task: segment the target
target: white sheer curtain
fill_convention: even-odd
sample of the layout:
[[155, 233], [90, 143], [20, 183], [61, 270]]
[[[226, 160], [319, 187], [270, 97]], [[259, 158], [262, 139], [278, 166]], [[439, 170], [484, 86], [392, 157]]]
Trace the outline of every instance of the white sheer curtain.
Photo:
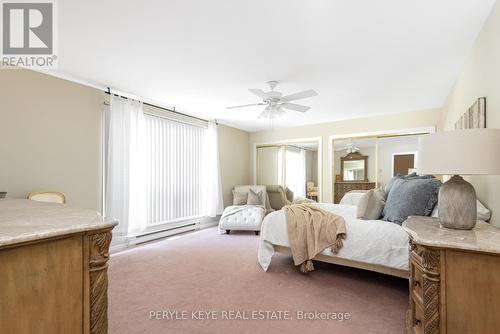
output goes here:
[[305, 150], [291, 146], [287, 146], [285, 156], [286, 154], [285, 161], [286, 166], [285, 169], [285, 185], [293, 191], [295, 198], [306, 198], [306, 167]]
[[105, 215], [118, 220], [119, 224], [114, 231], [115, 237], [124, 238], [142, 231], [145, 227], [146, 195], [144, 147], [145, 143], [145, 128], [143, 106], [140, 102], [111, 95], [110, 107], [105, 110], [107, 142], [106, 149], [106, 174]]
[[223, 203], [218, 146], [217, 125], [210, 121], [207, 129], [174, 121], [151, 115], [144, 115], [142, 103], [112, 95], [110, 106], [105, 112], [106, 156], [106, 177], [105, 216], [119, 220], [119, 225], [114, 231], [115, 243], [126, 243], [129, 237], [139, 234], [152, 225], [167, 224], [180, 220], [203, 216], [215, 217], [223, 212]]
[[221, 181], [220, 166], [218, 144], [218, 138], [217, 125], [211, 121], [208, 124], [204, 148], [203, 163], [203, 187], [204, 191], [203, 202], [203, 211], [206, 216], [213, 217], [222, 213], [223, 209], [222, 182]]

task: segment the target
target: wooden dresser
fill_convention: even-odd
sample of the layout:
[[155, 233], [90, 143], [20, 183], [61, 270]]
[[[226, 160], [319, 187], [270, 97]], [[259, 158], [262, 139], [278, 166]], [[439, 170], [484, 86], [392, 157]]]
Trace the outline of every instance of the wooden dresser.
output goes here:
[[0, 333], [22, 334], [27, 333], [76, 334], [107, 333], [107, 272], [108, 250], [111, 239], [111, 231], [117, 222], [106, 220], [93, 211], [77, 209], [67, 205], [20, 200], [0, 199]]
[[411, 217], [402, 225], [410, 237], [410, 299], [406, 322], [407, 332], [414, 334], [435, 334], [439, 333], [458, 334], [500, 334], [500, 229], [479, 220], [474, 230], [453, 230], [440, 227], [438, 218], [420, 217]]
[[371, 182], [361, 182], [348, 181], [344, 182], [335, 182], [334, 185], [334, 204], [338, 204], [345, 194], [349, 192], [349, 191], [358, 190], [369, 190], [375, 188], [375, 183]]

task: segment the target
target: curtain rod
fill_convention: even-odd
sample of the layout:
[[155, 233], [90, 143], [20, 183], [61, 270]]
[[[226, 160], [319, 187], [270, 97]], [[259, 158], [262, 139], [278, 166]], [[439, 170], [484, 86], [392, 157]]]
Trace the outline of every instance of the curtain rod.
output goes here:
[[[141, 102], [145, 105], [163, 110], [177, 114], [183, 116], [187, 117], [206, 122], [210, 122], [208, 120], [204, 119], [194, 116], [189, 115], [176, 111], [175, 108], [175, 106], [173, 110], [148, 103], [144, 102]], [[113, 93], [111, 93], [109, 86], [105, 92], [105, 93], [109, 95], [114, 95], [122, 98], [127, 99], [127, 97], [123, 96]], [[216, 119], [215, 122], [217, 126], [218, 124], [218, 123]]]

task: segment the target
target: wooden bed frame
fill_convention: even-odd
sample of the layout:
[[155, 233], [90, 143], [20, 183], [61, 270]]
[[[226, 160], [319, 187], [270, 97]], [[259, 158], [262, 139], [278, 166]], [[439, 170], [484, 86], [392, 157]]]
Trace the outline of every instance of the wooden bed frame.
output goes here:
[[[407, 270], [397, 269], [382, 265], [378, 265], [361, 262], [353, 260], [349, 260], [341, 258], [323, 255], [324, 254], [318, 254], [313, 260], [339, 265], [361, 269], [367, 270], [389, 275], [407, 279], [409, 278], [409, 271]], [[291, 255], [291, 251], [289, 247], [281, 246], [277, 245], [273, 245], [275, 251], [284, 254]]]

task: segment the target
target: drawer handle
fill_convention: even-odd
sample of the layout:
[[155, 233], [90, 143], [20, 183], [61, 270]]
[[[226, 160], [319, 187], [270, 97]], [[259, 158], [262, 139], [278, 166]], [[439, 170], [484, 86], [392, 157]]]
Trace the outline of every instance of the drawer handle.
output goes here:
[[420, 286], [420, 281], [416, 280], [413, 280], [412, 284], [414, 288]]
[[414, 326], [416, 326], [420, 325], [421, 321], [417, 319], [415, 319], [414, 322]]

